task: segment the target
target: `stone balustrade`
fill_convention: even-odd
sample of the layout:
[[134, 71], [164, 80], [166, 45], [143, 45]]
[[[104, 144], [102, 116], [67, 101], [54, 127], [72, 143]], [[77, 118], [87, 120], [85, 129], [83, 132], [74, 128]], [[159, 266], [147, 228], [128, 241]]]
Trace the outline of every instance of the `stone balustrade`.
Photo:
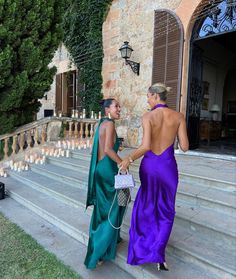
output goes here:
[[71, 139], [72, 138], [92, 138], [94, 134], [94, 130], [97, 120], [93, 119], [82, 119], [63, 117], [48, 117], [25, 125], [19, 128], [15, 131], [11, 133], [3, 135], [0, 135], [0, 161], [4, 159], [4, 160], [20, 152], [31, 149], [31, 148], [39, 145], [43, 145], [47, 142], [51, 141], [55, 141], [61, 138]]

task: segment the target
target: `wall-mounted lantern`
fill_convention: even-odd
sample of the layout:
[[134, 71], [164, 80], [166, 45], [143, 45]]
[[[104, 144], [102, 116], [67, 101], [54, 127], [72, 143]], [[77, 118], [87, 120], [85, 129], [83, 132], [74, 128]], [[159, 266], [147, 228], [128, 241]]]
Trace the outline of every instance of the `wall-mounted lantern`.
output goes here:
[[120, 47], [121, 57], [125, 59], [126, 63], [126, 64], [130, 65], [131, 69], [132, 67], [133, 72], [137, 74], [138, 75], [139, 75], [140, 65], [141, 64], [130, 60], [129, 59], [131, 56], [133, 50], [131, 46], [130, 47], [129, 42], [125, 41], [123, 45]]

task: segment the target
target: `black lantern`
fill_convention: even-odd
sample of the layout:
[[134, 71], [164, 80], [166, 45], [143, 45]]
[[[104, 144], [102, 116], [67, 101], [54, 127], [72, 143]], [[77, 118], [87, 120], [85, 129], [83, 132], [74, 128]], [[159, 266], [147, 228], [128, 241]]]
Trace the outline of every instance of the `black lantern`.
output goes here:
[[133, 50], [131, 46], [130, 47], [129, 42], [125, 41], [123, 45], [120, 47], [121, 57], [125, 59], [126, 63], [126, 64], [130, 65], [134, 73], [137, 73], [135, 74], [139, 75], [140, 65], [141, 64], [130, 60], [129, 59], [131, 56]]

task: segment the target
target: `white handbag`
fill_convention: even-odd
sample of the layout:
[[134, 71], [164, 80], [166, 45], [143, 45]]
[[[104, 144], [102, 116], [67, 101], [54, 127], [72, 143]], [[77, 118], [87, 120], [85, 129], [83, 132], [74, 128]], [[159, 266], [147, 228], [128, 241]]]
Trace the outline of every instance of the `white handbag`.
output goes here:
[[134, 188], [135, 186], [135, 182], [133, 176], [130, 174], [129, 173], [127, 169], [126, 174], [122, 174], [121, 171], [121, 169], [120, 168], [117, 175], [115, 175], [115, 186], [114, 184], [115, 189], [121, 189], [130, 188]]
[[121, 171], [121, 169], [120, 168], [117, 175], [115, 175], [115, 183], [114, 188], [116, 189], [116, 193], [114, 197], [113, 201], [108, 214], [108, 220], [111, 226], [115, 229], [119, 229], [121, 228], [121, 224], [119, 227], [115, 227], [111, 222], [110, 217], [111, 211], [113, 207], [116, 198], [117, 196], [117, 201], [119, 206], [126, 207], [125, 212], [123, 218], [125, 217], [127, 211], [128, 205], [128, 204], [131, 200], [131, 194], [129, 188], [134, 188], [135, 186], [135, 182], [133, 176], [130, 174], [129, 173], [127, 169], [126, 174], [122, 174]]

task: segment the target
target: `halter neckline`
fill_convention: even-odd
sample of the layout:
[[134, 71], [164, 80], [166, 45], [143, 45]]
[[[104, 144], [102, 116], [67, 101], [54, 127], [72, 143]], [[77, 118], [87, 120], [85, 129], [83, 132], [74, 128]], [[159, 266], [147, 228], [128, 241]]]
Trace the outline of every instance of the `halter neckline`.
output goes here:
[[151, 110], [154, 110], [158, 108], [164, 107], [168, 107], [168, 105], [166, 104], [158, 104], [154, 106]]
[[106, 120], [114, 122], [114, 120], [108, 117], [102, 117], [101, 120]]

